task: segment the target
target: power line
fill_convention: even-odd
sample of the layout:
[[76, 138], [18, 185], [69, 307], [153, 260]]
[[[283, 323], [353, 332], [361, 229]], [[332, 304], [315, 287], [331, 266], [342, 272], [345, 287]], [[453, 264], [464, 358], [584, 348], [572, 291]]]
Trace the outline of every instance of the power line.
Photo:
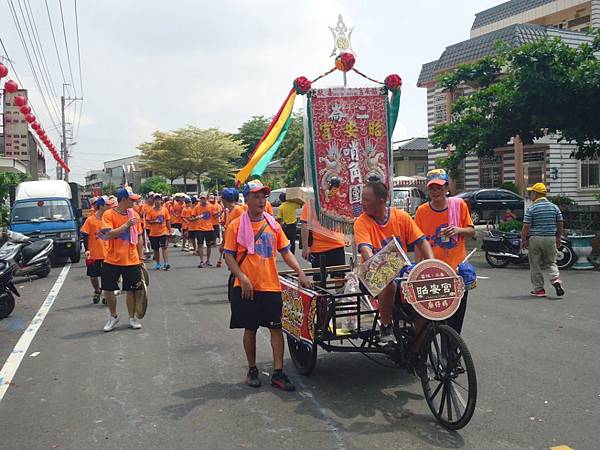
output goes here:
[[63, 83], [66, 83], [66, 79], [65, 77], [61, 59], [57, 44], [53, 25], [50, 12], [49, 9], [47, 0], [45, 0], [45, 4], [49, 22], [50, 27], [56, 53], [58, 62], [62, 77], [63, 81]]
[[65, 45], [70, 76], [71, 82], [73, 89], [75, 89], [75, 85], [73, 75], [71, 63], [70, 58], [70, 54], [68, 44], [66, 31], [63, 12], [62, 4], [62, 0], [59, 0], [60, 13], [61, 17], [62, 27]]
[[[9, 0], [9, 8], [15, 24], [17, 31], [25, 52], [25, 55], [28, 61], [35, 83], [38, 88], [43, 103], [45, 107], [51, 122], [56, 127], [56, 122], [46, 100], [44, 92], [41, 86], [36, 72], [34, 68], [33, 63], [20, 26], [12, 0]], [[23, 85], [19, 79], [20, 86], [23, 87]], [[5, 51], [6, 54], [6, 48]]]
[[77, 52], [78, 58], [79, 79], [80, 83], [80, 94], [82, 98], [81, 102], [82, 102], [79, 106], [79, 114], [77, 119], [77, 123], [75, 135], [75, 139], [78, 136], [83, 106], [83, 99], [84, 93], [83, 88], [82, 73], [81, 62], [80, 41], [79, 32], [78, 19], [77, 0], [74, 0], [75, 21], [76, 29]]

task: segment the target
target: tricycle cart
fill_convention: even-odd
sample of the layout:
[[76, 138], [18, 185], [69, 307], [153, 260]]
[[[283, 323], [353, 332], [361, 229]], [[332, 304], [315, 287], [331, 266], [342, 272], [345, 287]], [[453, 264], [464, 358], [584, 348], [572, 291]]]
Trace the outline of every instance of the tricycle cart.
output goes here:
[[[298, 279], [291, 272], [283, 272], [280, 277], [283, 288], [283, 328], [286, 334], [291, 358], [298, 372], [307, 376], [315, 369], [318, 346], [329, 352], [342, 352], [385, 355], [395, 367], [403, 368], [420, 378], [425, 398], [432, 413], [442, 426], [451, 430], [461, 429], [470, 421], [475, 409], [477, 393], [476, 372], [471, 355], [462, 337], [444, 321], [458, 309], [463, 292], [462, 281], [443, 261], [429, 260], [418, 264], [408, 277], [395, 279], [398, 286], [393, 313], [393, 328], [396, 341], [392, 343], [381, 343], [379, 337], [379, 313], [376, 301], [367, 292], [362, 283], [359, 292], [343, 293], [343, 279], [331, 279], [310, 290], [299, 287]], [[306, 270], [308, 274], [321, 272], [321, 280], [327, 280], [326, 273], [349, 273], [350, 265]]]

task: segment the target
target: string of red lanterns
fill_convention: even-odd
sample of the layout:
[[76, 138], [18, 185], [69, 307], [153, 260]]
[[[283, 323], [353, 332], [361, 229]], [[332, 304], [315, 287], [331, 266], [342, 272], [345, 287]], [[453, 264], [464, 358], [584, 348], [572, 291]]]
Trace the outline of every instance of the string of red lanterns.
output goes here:
[[[23, 114], [26, 121], [35, 133], [37, 134], [41, 141], [48, 149], [54, 158], [61, 167], [69, 173], [70, 169], [60, 156], [55, 146], [47, 135], [45, 131], [37, 121], [36, 117], [31, 112], [31, 107], [27, 105], [27, 98], [18, 94], [14, 99], [14, 105], [19, 107], [20, 112]], [[15, 93], [18, 89], [18, 84], [12, 80], [5, 81], [4, 88], [7, 93]], [[6, 77], [9, 72], [7, 67], [0, 62], [0, 79]]]

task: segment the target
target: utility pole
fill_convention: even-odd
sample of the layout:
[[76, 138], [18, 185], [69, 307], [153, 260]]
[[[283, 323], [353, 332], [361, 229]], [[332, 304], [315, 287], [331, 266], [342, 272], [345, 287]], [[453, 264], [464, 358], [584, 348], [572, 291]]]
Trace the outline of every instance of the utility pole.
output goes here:
[[[81, 100], [82, 102], [83, 98], [69, 98], [65, 97], [65, 86], [70, 85], [65, 83], [63, 85], [63, 94], [61, 97], [61, 117], [62, 133], [61, 154], [61, 158], [68, 167], [69, 153], [69, 146], [67, 143], [66, 127], [65, 114], [66, 108], [70, 106], [73, 102]], [[63, 169], [59, 166], [57, 166], [57, 179], [63, 179], [68, 182], [69, 180], [69, 172], [65, 170], [63, 175]], [[69, 102], [67, 105], [67, 101]]]

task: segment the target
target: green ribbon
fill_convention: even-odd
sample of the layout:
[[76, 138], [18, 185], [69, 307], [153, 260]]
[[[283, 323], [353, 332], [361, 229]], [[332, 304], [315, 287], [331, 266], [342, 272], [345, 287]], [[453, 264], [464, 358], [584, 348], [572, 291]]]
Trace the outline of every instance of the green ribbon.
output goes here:
[[260, 160], [256, 164], [252, 171], [252, 176], [261, 177], [265, 170], [272, 160], [280, 146], [286, 135], [292, 120], [292, 115], [290, 115], [284, 124], [280, 133], [276, 140], [271, 147]]
[[388, 111], [388, 118], [390, 139], [392, 139], [392, 135], [397, 121], [399, 111], [401, 94], [399, 89], [393, 93], [392, 99], [390, 107]]

